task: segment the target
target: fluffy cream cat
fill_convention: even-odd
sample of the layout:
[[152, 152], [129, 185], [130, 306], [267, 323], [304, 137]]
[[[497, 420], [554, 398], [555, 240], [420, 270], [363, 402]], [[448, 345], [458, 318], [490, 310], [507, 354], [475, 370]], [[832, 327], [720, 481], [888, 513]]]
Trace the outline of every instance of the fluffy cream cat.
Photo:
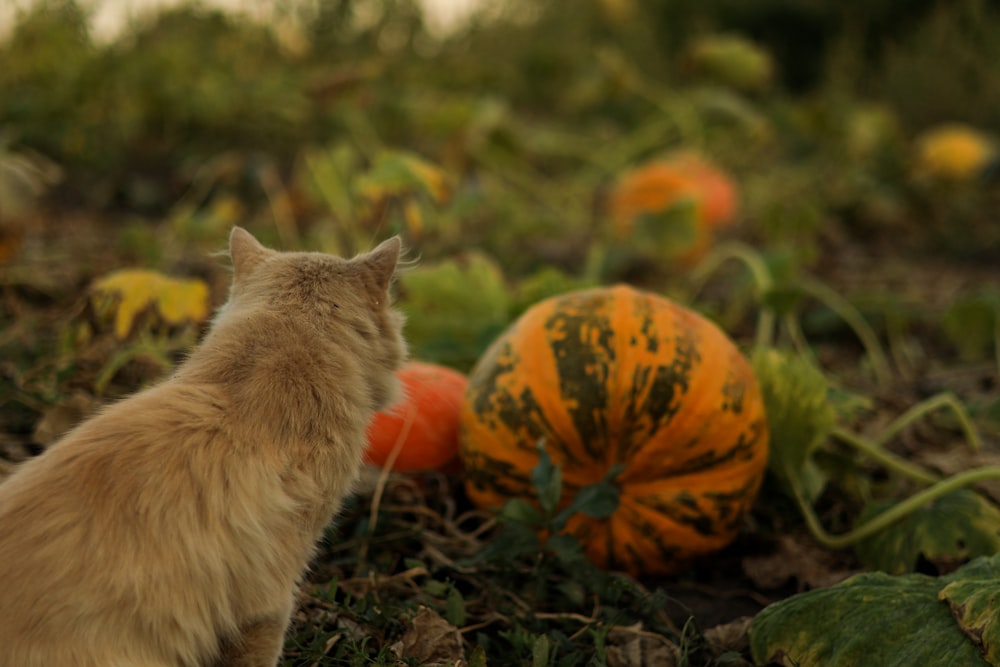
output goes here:
[[167, 380], [111, 406], [84, 423], [0, 484], [0, 664], [4, 667], [157, 667], [274, 666], [279, 658], [297, 587], [319, 537], [359, 472], [369, 418], [396, 398], [395, 371], [405, 357], [401, 316], [390, 308], [389, 290], [401, 251], [398, 238], [387, 240], [371, 252], [349, 260], [319, 253], [276, 252], [263, 247], [248, 232], [236, 227], [229, 241], [234, 274], [229, 301], [221, 308], [203, 342]]

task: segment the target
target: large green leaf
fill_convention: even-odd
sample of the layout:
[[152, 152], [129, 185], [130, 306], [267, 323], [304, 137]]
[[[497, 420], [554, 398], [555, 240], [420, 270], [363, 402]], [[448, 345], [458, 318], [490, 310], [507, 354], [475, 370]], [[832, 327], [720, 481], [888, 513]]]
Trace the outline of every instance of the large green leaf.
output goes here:
[[998, 629], [994, 620], [996, 599], [1000, 592], [1000, 556], [978, 559], [949, 575], [937, 578], [916, 574], [896, 576], [878, 572], [857, 575], [835, 586], [796, 595], [767, 607], [754, 619], [749, 632], [753, 658], [759, 665], [772, 661], [804, 667], [910, 667], [914, 665], [933, 665], [937, 667], [971, 667], [1000, 664], [996, 659]]
[[[902, 574], [914, 571], [921, 557], [933, 563], [956, 563], [980, 556], [987, 556], [1000, 552], [1000, 510], [980, 495], [969, 489], [958, 489], [931, 502], [859, 543], [856, 548], [857, 554], [866, 567], [894, 574]], [[863, 524], [890, 507], [892, 503], [871, 504], [859, 517], [858, 524]]]

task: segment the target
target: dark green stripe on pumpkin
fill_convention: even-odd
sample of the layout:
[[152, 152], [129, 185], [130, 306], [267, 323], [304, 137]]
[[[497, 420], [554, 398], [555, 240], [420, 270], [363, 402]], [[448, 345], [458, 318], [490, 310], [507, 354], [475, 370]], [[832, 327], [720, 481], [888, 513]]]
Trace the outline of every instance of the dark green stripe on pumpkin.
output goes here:
[[585, 451], [593, 462], [602, 461], [608, 437], [607, 407], [609, 402], [609, 387], [611, 371], [616, 359], [613, 328], [607, 314], [601, 310], [606, 300], [589, 297], [580, 303], [569, 304], [549, 318], [545, 324], [557, 369], [560, 394], [567, 404], [567, 411]]
[[731, 367], [727, 372], [727, 376], [721, 389], [722, 399], [721, 410], [724, 412], [731, 412], [738, 415], [742, 412], [744, 399], [748, 388], [745, 378], [736, 374]]
[[530, 387], [525, 387], [519, 396], [512, 395], [507, 389], [506, 376], [515, 372], [521, 361], [508, 340], [492, 347], [485, 353], [478, 370], [486, 369], [487, 373], [481, 381], [474, 384], [475, 393], [471, 396], [474, 412], [494, 431], [502, 424], [520, 436], [517, 446], [522, 449], [534, 450], [539, 439], [543, 438], [558, 447], [562, 443], [553, 443], [553, 429]]
[[657, 512], [669, 518], [676, 523], [690, 528], [700, 535], [709, 536], [717, 534], [718, 530], [715, 517], [702, 509], [696, 497], [687, 492], [682, 491], [666, 499], [661, 496], [647, 496], [636, 498], [636, 502]]
[[750, 508], [759, 488], [760, 477], [748, 480], [738, 488], [730, 492], [709, 492], [703, 496], [711, 503], [723, 532], [735, 532], [739, 529], [746, 511]]
[[[681, 546], [668, 544], [661, 536], [661, 530], [634, 511], [626, 511], [625, 520], [636, 535], [636, 539], [647, 541], [656, 549], [658, 555], [653, 558], [661, 563], [670, 563], [676, 561], [681, 551]], [[644, 569], [649, 565], [644, 562], [644, 556], [636, 550], [635, 546], [631, 542], [626, 542], [622, 545], [628, 554], [628, 559], [635, 565], [631, 566], [615, 555], [620, 551], [616, 549], [610, 552], [611, 569]]]
[[[682, 405], [681, 397], [689, 390], [692, 371], [701, 358], [697, 350], [697, 339], [693, 331], [682, 322], [677, 322], [675, 328], [677, 332], [674, 337], [674, 353], [669, 364], [652, 367], [637, 365], [633, 375], [633, 383], [625, 413], [625, 420], [629, 427], [622, 435], [622, 457], [626, 461], [634, 449], [643, 445], [645, 440], [661, 429], [667, 427]], [[648, 433], [642, 433], [643, 415], [648, 416], [652, 426]], [[637, 405], [638, 397], [646, 393], [641, 405]]]
[[[498, 418], [501, 414], [495, 403], [509, 401], [509, 395], [505, 392], [501, 392], [498, 385], [498, 379], [512, 372], [520, 361], [520, 357], [515, 353], [509, 341], [504, 341], [488, 347], [474, 372], [477, 375], [485, 369], [487, 375], [469, 386], [476, 392], [471, 397], [474, 412], [492, 429], [496, 429], [498, 425]], [[507, 419], [510, 418], [511, 405], [501, 406], [506, 409]]]
[[465, 458], [466, 464], [466, 481], [481, 491], [495, 491], [507, 498], [526, 497], [530, 495], [532, 486], [527, 475], [510, 463], [492, 458], [480, 452], [466, 452]]

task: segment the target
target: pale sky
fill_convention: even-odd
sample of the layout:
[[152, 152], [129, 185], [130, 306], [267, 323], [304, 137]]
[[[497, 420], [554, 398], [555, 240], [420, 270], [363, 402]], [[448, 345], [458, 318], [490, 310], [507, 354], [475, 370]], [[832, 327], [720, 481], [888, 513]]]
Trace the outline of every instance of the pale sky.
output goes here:
[[[176, 4], [184, 0], [81, 0], [81, 5], [96, 7], [93, 26], [94, 34], [98, 39], [109, 39], [125, 26], [129, 17], [153, 7]], [[461, 23], [481, 0], [418, 0], [424, 5], [429, 28], [435, 31], [447, 32], [449, 28]], [[252, 14], [266, 15], [275, 0], [200, 0], [201, 4], [227, 8], [241, 8]], [[35, 0], [0, 0], [0, 36], [5, 35], [13, 25], [18, 9], [31, 6]]]

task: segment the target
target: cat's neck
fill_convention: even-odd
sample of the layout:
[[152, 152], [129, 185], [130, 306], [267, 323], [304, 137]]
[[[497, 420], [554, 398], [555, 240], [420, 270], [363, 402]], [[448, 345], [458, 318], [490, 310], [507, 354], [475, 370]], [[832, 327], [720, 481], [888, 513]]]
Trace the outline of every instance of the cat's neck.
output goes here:
[[300, 322], [277, 313], [254, 313], [243, 317], [233, 312], [214, 326], [202, 343], [178, 369], [174, 376], [176, 381], [218, 386], [228, 398], [236, 417], [258, 425], [259, 431], [270, 431], [272, 436], [296, 440], [330, 438], [330, 424], [363, 432], [372, 413], [363, 369], [356, 354], [347, 340], [329, 341]]

